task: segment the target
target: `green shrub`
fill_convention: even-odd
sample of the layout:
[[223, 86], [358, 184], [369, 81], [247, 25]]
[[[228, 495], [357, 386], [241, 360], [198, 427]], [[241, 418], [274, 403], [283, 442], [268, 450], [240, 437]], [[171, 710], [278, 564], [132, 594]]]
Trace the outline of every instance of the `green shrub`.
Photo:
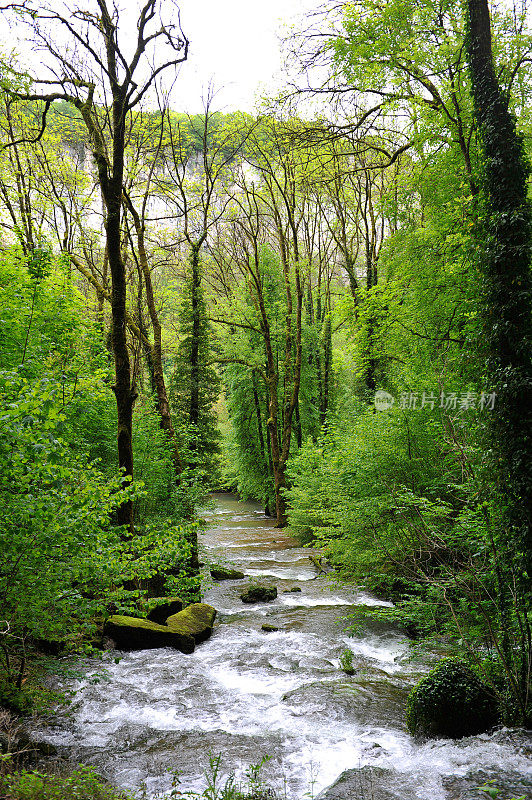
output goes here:
[[353, 652], [349, 649], [345, 649], [340, 656], [340, 666], [343, 671], [348, 675], [352, 675], [356, 672], [353, 663]]
[[67, 777], [55, 774], [49, 774], [24, 770], [1, 778], [0, 789], [5, 800], [132, 800], [132, 795], [117, 790], [101, 781], [98, 775], [91, 768], [81, 767]]
[[406, 714], [407, 727], [413, 735], [456, 738], [478, 734], [487, 730], [497, 723], [497, 707], [494, 697], [468, 665], [456, 659], [448, 658], [440, 661], [434, 669], [417, 684], [409, 695]]

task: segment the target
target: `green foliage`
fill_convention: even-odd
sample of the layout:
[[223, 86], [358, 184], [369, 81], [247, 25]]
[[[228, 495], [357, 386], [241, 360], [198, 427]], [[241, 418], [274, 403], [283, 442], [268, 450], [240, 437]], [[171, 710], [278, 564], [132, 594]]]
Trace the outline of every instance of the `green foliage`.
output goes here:
[[[225, 442], [226, 483], [235, 484], [242, 497], [255, 499], [271, 511], [276, 507], [267, 421], [269, 417], [269, 389], [265, 376], [266, 354], [259, 313], [250, 284], [235, 287], [234, 300], [225, 308], [225, 316], [237, 324], [226, 326], [218, 333], [224, 359], [228, 362], [224, 369], [224, 381], [230, 426]], [[279, 408], [283, 409], [288, 403], [292, 385], [286, 371], [284, 350], [287, 312], [285, 285], [278, 254], [269, 245], [260, 247], [259, 264], [266, 313], [268, 317], [273, 354], [278, 371], [277, 392]], [[302, 365], [298, 405], [299, 423], [302, 438], [317, 435], [320, 423], [319, 368], [318, 354], [323, 358], [325, 349], [330, 348], [330, 319], [323, 324], [311, 323], [308, 315], [302, 326], [302, 347], [305, 354]], [[297, 452], [298, 423], [295, 418], [292, 425], [291, 452]], [[282, 413], [278, 422], [281, 437]]]
[[206, 786], [201, 793], [182, 793], [179, 787], [180, 782], [178, 773], [174, 773], [172, 789], [169, 795], [164, 795], [170, 800], [177, 800], [182, 797], [186, 800], [276, 800], [277, 794], [263, 779], [261, 772], [264, 765], [272, 758], [267, 755], [262, 758], [260, 762], [250, 765], [247, 769], [243, 780], [237, 780], [234, 772], [224, 777], [221, 772], [222, 768], [221, 755], [215, 755], [209, 752], [209, 765], [204, 774]]
[[0, 321], [0, 363], [3, 369], [13, 369], [20, 366], [26, 378], [42, 374], [43, 369], [57, 369], [64, 365], [76, 366], [76, 353], [88, 327], [83, 320], [81, 297], [72, 286], [66, 272], [66, 263], [60, 259], [55, 261], [47, 249], [34, 250], [26, 259], [18, 249], [3, 251], [0, 261], [0, 303], [2, 310]]
[[194, 474], [195, 480], [205, 487], [216, 485], [218, 479], [218, 456], [220, 449], [216, 415], [213, 409], [220, 392], [220, 380], [211, 362], [213, 357], [210, 326], [208, 321], [201, 277], [199, 250], [192, 247], [190, 271], [185, 282], [179, 312], [179, 331], [180, 339], [169, 388], [169, 395], [176, 420], [176, 426], [183, 460]]
[[[526, 607], [518, 593], [513, 605], [504, 616], [504, 626], [492, 624], [503, 617], [497, 600], [501, 575], [510, 574], [511, 585], [517, 586], [519, 559], [507, 541], [494, 544], [494, 532], [499, 528], [501, 512], [495, 501], [490, 505], [478, 502], [480, 484], [471, 478], [464, 482], [462, 470], [465, 464], [471, 475], [480, 456], [470, 443], [447, 441], [432, 413], [392, 411], [384, 412], [361, 411], [351, 426], [336, 424], [315, 444], [308, 440], [290, 466], [291, 487], [288, 491], [290, 524], [303, 539], [322, 547], [341, 575], [396, 603], [394, 608], [371, 609], [374, 618], [400, 623], [412, 637], [420, 641], [445, 638], [447, 651], [468, 656], [498, 699], [506, 722], [516, 722], [523, 714], [521, 697], [526, 696], [526, 671], [530, 653], [528, 639], [521, 634], [528, 627]], [[452, 422], [455, 436], [461, 423], [458, 415]], [[504, 654], [504, 642], [511, 642], [510, 654]]]
[[132, 795], [123, 791], [118, 790], [103, 782], [96, 772], [91, 767], [80, 767], [69, 776], [25, 770], [3, 777], [0, 784], [5, 800], [133, 800]]
[[3, 642], [17, 648], [21, 635], [50, 639], [73, 639], [98, 606], [83, 595], [95, 580], [100, 587], [111, 584], [119, 570], [120, 530], [109, 525], [110, 514], [131, 490], [122, 490], [119, 475], [112, 480], [105, 478], [95, 465], [89, 463], [63, 439], [65, 420], [61, 405], [61, 388], [50, 378], [32, 382], [15, 374], [0, 373], [0, 404], [3, 410], [0, 422], [0, 494], [3, 513], [0, 525], [0, 604], [9, 628], [3, 632]]
[[[500, 796], [502, 790], [498, 788], [495, 784], [495, 779], [487, 782], [478, 788], [486, 794], [486, 795], [494, 800]], [[525, 795], [522, 795], [518, 798], [510, 798], [510, 800], [526, 800]]]
[[234, 481], [241, 497], [254, 499], [270, 509], [275, 508], [272, 472], [268, 456], [268, 444], [266, 426], [268, 415], [268, 404], [265, 390], [253, 372], [237, 365], [229, 365], [225, 368], [224, 375], [231, 426], [228, 437], [224, 443], [227, 465], [224, 477], [226, 481]]
[[[369, 583], [382, 580], [387, 574], [397, 576], [397, 563], [408, 560], [407, 541], [395, 541], [397, 526], [402, 514], [401, 505], [407, 497], [423, 496], [432, 485], [447, 479], [448, 491], [452, 492], [452, 458], [446, 461], [442, 443], [434, 436], [429, 413], [405, 414], [395, 411], [376, 413], [360, 404], [357, 410], [343, 422], [330, 427], [327, 432], [317, 443], [307, 440], [299, 453], [290, 463], [289, 474], [292, 485], [286, 494], [291, 507], [289, 514], [290, 524], [298, 533], [325, 546], [333, 562], [346, 564], [346, 572]], [[441, 473], [447, 463], [449, 474]], [[413, 541], [409, 549], [416, 549]]]
[[122, 568], [121, 579], [136, 587], [133, 593], [127, 592], [119, 606], [120, 613], [125, 613], [132, 610], [138, 601], [147, 593], [151, 596], [178, 596], [185, 602], [196, 602], [199, 598], [201, 586], [200, 577], [192, 572], [190, 564], [192, 556], [193, 538], [197, 536], [198, 524], [193, 522], [177, 525], [169, 518], [144, 526], [141, 535], [137, 533], [130, 537], [125, 548], [125, 562]]
[[[36, 647], [79, 647], [95, 633], [97, 620], [111, 605], [134, 610], [143, 597], [157, 586], [157, 595], [170, 590], [192, 600], [198, 599], [198, 579], [190, 576], [191, 549], [197, 526], [178, 522], [189, 514], [192, 492], [189, 482], [177, 488], [169, 448], [150, 399], [140, 398], [137, 411], [138, 433], [135, 443], [139, 478], [143, 483], [124, 489], [116, 464], [116, 407], [110, 385], [106, 353], [97, 327], [87, 317], [81, 297], [74, 288], [62, 261], [43, 248], [24, 257], [16, 249], [4, 252], [0, 261], [2, 308], [0, 323], [0, 504], [3, 510], [0, 526], [1, 701], [6, 707], [27, 712], [31, 704], [29, 684], [20, 689]], [[136, 497], [139, 531], [132, 539], [112, 523], [116, 510], [126, 497]]]
[[442, 659], [432, 671], [415, 686], [408, 698], [406, 717], [408, 729], [414, 735], [440, 736], [454, 738], [459, 738], [484, 732], [497, 723], [497, 705], [494, 697], [467, 664], [454, 659]]
[[349, 649], [344, 650], [340, 656], [340, 666], [343, 671], [349, 675], [353, 675], [355, 672], [353, 661], [353, 650]]
[[30, 715], [34, 709], [32, 699], [28, 692], [16, 687], [13, 683], [4, 679], [0, 679], [0, 709], [5, 709], [19, 716], [23, 716]]

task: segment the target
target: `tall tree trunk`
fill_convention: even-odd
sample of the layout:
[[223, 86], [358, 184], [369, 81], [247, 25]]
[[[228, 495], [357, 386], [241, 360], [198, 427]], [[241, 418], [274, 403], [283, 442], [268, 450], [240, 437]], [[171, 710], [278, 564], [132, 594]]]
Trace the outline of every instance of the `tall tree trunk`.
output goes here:
[[298, 449], [301, 449], [302, 445], [302, 428], [300, 416], [300, 411], [299, 398], [298, 398], [295, 405], [294, 414], [295, 426], [296, 440]]
[[506, 664], [516, 677], [521, 672], [520, 688], [512, 693], [521, 708], [521, 721], [525, 723], [529, 688], [530, 646], [521, 652], [522, 665], [516, 664], [518, 655], [507, 639], [512, 606], [521, 597], [525, 604], [530, 601], [532, 574], [532, 299], [531, 252], [532, 218], [527, 192], [530, 169], [524, 153], [522, 139], [516, 130], [515, 121], [509, 110], [507, 98], [499, 85], [493, 62], [488, 0], [467, 0], [468, 30], [467, 42], [475, 114], [482, 151], [482, 183], [484, 207], [480, 220], [481, 266], [484, 278], [484, 336], [488, 351], [487, 374], [491, 389], [496, 393], [495, 407], [489, 414], [493, 468], [504, 511], [504, 526], [496, 534], [495, 549], [496, 569], [502, 571], [499, 581], [499, 623]]
[[266, 454], [265, 442], [264, 435], [261, 410], [255, 372], [252, 372], [252, 382], [255, 413], [257, 422], [257, 429], [262, 460], [267, 470], [268, 464]]
[[[127, 482], [133, 478], [133, 453], [132, 444], [133, 410], [137, 394], [132, 378], [126, 332], [127, 313], [126, 309], [127, 295], [126, 272], [122, 254], [122, 240], [121, 219], [124, 172], [125, 122], [127, 110], [126, 91], [118, 83], [116, 76], [116, 54], [111, 45], [115, 28], [107, 12], [102, 15], [102, 22], [109, 45], [107, 52], [110, 80], [112, 88], [112, 159], [109, 163], [102, 133], [93, 116], [93, 89], [86, 101], [76, 103], [90, 134], [99, 181], [105, 205], [106, 248], [112, 284], [111, 297], [112, 322], [111, 339], [115, 365], [115, 383], [113, 387], [117, 405], [117, 442], [119, 466]], [[133, 531], [133, 501], [127, 501], [117, 509], [117, 522]]]
[[200, 298], [199, 294], [200, 286], [200, 245], [194, 243], [191, 247], [191, 252], [190, 261], [192, 269], [191, 296], [192, 326], [192, 331], [190, 357], [190, 363], [191, 389], [189, 411], [189, 423], [194, 426], [198, 426], [199, 418], [199, 348], [200, 326]]
[[324, 425], [326, 421], [329, 404], [329, 392], [331, 379], [332, 357], [332, 333], [330, 315], [327, 314], [323, 321], [322, 334], [323, 360], [323, 374], [321, 380], [322, 389], [320, 399], [320, 426]]
[[[262, 459], [266, 473], [270, 478], [272, 474], [271, 457], [269, 438], [267, 442], [264, 433], [260, 398], [257, 385], [256, 375], [253, 371], [252, 376], [253, 394], [255, 411], [260, 450]], [[265, 502], [265, 514], [269, 516], [271, 513], [269, 505], [269, 491], [264, 498]], [[268, 437], [268, 431], [266, 428], [266, 433]]]
[[510, 502], [511, 523], [525, 552], [527, 576], [532, 579], [532, 422], [532, 293], [531, 256], [532, 217], [527, 192], [530, 169], [505, 96], [498, 84], [492, 58], [490, 20], [487, 0], [468, 0], [470, 30], [468, 44], [475, 112], [483, 151], [483, 185], [486, 207], [484, 218], [483, 265], [486, 281], [486, 308], [485, 331], [489, 352], [488, 368], [492, 386], [497, 392], [495, 408], [490, 416], [500, 486]]
[[[114, 100], [113, 105], [113, 161], [111, 177], [107, 178], [107, 164], [105, 164], [105, 195], [107, 215], [105, 227], [108, 258], [112, 279], [112, 342], [115, 364], [115, 383], [113, 387], [117, 404], [117, 429], [118, 463], [126, 478], [133, 479], [133, 454], [132, 443], [133, 409], [137, 394], [131, 379], [131, 369], [126, 332], [126, 273], [121, 250], [121, 219], [125, 132], [124, 127], [124, 101]], [[118, 523], [133, 529], [133, 514], [132, 501], [127, 501], [120, 506], [117, 513]]]

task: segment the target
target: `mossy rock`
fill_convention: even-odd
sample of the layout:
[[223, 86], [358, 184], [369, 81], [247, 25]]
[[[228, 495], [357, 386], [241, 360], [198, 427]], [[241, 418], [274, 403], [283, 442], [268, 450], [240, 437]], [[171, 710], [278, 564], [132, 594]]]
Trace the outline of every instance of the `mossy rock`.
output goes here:
[[276, 599], [277, 595], [277, 587], [259, 586], [254, 586], [249, 589], [240, 595], [242, 602], [250, 604], [260, 602], [270, 602]]
[[274, 625], [266, 623], [263, 623], [261, 627], [262, 631], [267, 632], [275, 632], [280, 631], [278, 627]]
[[302, 592], [302, 589], [299, 587], [294, 587], [292, 588], [283, 590], [283, 593], [298, 593]]
[[485, 732], [497, 724], [497, 703], [489, 688], [484, 684], [467, 664], [457, 659], [448, 658], [441, 660], [431, 672], [419, 681], [410, 694], [407, 703], [406, 720], [409, 731], [414, 735], [451, 738], [456, 739]]
[[243, 579], [245, 576], [243, 572], [222, 566], [218, 565], [214, 565], [210, 567], [210, 574], [212, 578], [216, 581], [232, 580]]
[[181, 611], [183, 607], [183, 604], [180, 598], [174, 597], [163, 597], [161, 598], [153, 598], [148, 601], [148, 606], [149, 610], [146, 616], [148, 620], [158, 624], [163, 625], [169, 617]]
[[181, 611], [169, 617], [166, 622], [167, 626], [173, 630], [192, 637], [196, 643], [200, 643], [210, 637], [213, 625], [217, 612], [213, 607], [205, 603], [196, 603], [187, 607]]
[[35, 645], [38, 650], [45, 655], [58, 656], [66, 649], [66, 642], [63, 640], [52, 640], [41, 638], [37, 638], [35, 641]]
[[183, 630], [176, 630], [147, 620], [124, 616], [114, 615], [107, 620], [104, 626], [104, 635], [112, 639], [118, 648], [124, 650], [130, 650], [153, 649], [163, 647], [171, 647], [185, 653], [192, 653], [195, 648], [195, 640], [189, 633]]

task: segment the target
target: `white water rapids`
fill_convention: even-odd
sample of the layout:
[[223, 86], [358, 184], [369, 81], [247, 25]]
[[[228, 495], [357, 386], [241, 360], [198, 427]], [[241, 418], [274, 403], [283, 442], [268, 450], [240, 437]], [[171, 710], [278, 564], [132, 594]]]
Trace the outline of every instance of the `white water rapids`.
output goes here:
[[[219, 754], [225, 775], [234, 770], [239, 774], [266, 755], [271, 757], [262, 774], [290, 798], [315, 797], [347, 770], [356, 770], [357, 789], [324, 791], [325, 800], [467, 800], [487, 796], [475, 788], [490, 778], [505, 790], [499, 800], [508, 800], [517, 791], [532, 799], [532, 745], [525, 733], [505, 730], [456, 742], [441, 740], [418, 744], [408, 735], [403, 721], [407, 693], [426, 668], [408, 660], [408, 640], [394, 629], [374, 622], [355, 639], [347, 636], [339, 620], [359, 605], [384, 604], [366, 595], [330, 584], [325, 576], [317, 577], [307, 549], [299, 547], [262, 514], [257, 505], [223, 494], [215, 495], [215, 509], [205, 513], [210, 527], [201, 537], [202, 558], [208, 562], [229, 564], [245, 572], [247, 579], [207, 586], [204, 600], [219, 609], [214, 635], [190, 656], [170, 649], [107, 654], [105, 658], [106, 677], [96, 683], [90, 677], [102, 669], [98, 662], [88, 663], [85, 678], [74, 685], [77, 692], [71, 714], [59, 717], [34, 732], [36, 737], [51, 744], [71, 760], [92, 764], [111, 782], [130, 789], [146, 784], [148, 798], [169, 788], [169, 770], [181, 770], [181, 791], [202, 791], [210, 753]], [[279, 589], [276, 601], [264, 604], [244, 605], [238, 596], [250, 579], [260, 578]], [[355, 675], [347, 676], [339, 668], [339, 656], [348, 647], [354, 652]], [[260, 629], [265, 621], [280, 630], [266, 633]], [[283, 592], [300, 586], [301, 593]]]

